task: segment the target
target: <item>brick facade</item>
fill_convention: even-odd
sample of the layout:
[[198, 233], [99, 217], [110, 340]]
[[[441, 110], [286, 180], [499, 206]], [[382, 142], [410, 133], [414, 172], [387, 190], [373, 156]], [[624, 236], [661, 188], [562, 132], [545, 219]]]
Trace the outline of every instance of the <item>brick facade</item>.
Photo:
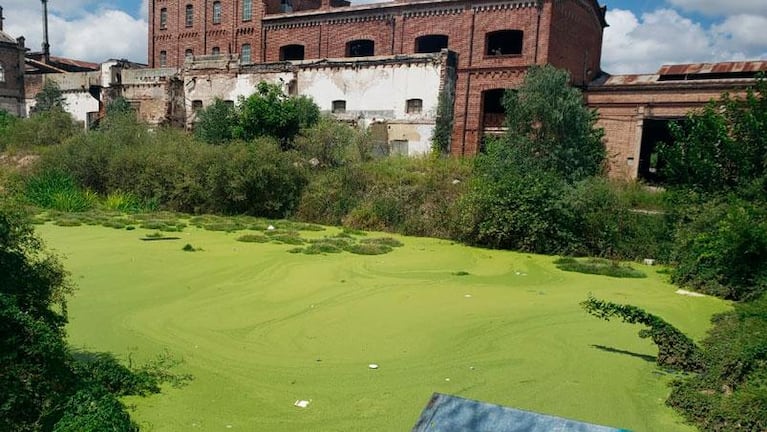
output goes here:
[[[281, 48], [290, 45], [303, 45], [303, 59], [341, 58], [349, 55], [347, 43], [357, 40], [371, 40], [374, 45], [373, 56], [384, 56], [417, 53], [417, 38], [432, 35], [447, 36], [447, 48], [456, 53], [458, 58], [451, 152], [456, 155], [473, 154], [479, 150], [486, 127], [485, 123], [486, 91], [519, 86], [529, 65], [550, 63], [570, 71], [575, 85], [583, 85], [598, 75], [605, 12], [595, 0], [472, 0], [397, 2], [352, 6], [342, 0], [294, 0], [288, 3], [280, 0], [252, 1], [252, 18], [243, 20], [243, 0], [221, 0], [221, 23], [213, 23], [213, 0], [151, 0], [149, 8], [149, 67], [180, 67], [188, 49], [194, 55], [209, 55], [216, 46], [221, 54], [242, 54], [243, 44], [251, 45], [250, 62], [274, 62], [282, 60]], [[503, 42], [498, 50], [491, 39], [494, 34]], [[191, 21], [187, 24], [186, 15], [189, 5], [192, 12]], [[165, 63], [160, 64], [161, 52], [165, 52]], [[164, 26], [160, 26], [164, 9]]]
[[17, 116], [23, 115], [24, 85], [24, 57], [25, 49], [23, 44], [23, 40], [16, 41], [6, 34], [0, 31], [0, 66], [2, 70], [0, 74], [0, 109]]

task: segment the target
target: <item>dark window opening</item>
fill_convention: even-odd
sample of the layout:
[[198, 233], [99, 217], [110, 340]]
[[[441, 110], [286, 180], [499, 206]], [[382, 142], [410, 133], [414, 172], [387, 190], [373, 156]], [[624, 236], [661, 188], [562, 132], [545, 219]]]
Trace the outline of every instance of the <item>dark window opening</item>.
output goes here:
[[163, 51], [165, 50], [159, 52], [159, 63], [160, 67], [165, 67], [167, 64], [167, 51]]
[[281, 46], [279, 54], [280, 61], [303, 60], [305, 57], [305, 49], [303, 45], [292, 44], [292, 45]]
[[518, 55], [522, 53], [523, 45], [523, 31], [517, 30], [503, 30], [492, 32], [487, 34], [486, 39], [486, 50], [485, 54], [488, 56], [514, 55]]
[[213, 47], [211, 53], [213, 55], [220, 55], [220, 47]]
[[482, 93], [483, 129], [494, 128], [500, 128], [504, 127], [505, 119], [505, 110], [503, 106], [503, 99], [506, 89], [492, 89]]
[[196, 113], [197, 112], [203, 108], [203, 104], [202, 100], [193, 100], [192, 103], [192, 111]]
[[355, 57], [374, 56], [374, 41], [370, 40], [354, 40], [346, 43], [346, 57]]
[[418, 114], [422, 112], [423, 104], [423, 103], [422, 99], [408, 99], [406, 102], [406, 112], [409, 114]]
[[448, 46], [448, 36], [444, 35], [427, 35], [416, 38], [415, 43], [415, 53], [435, 53], [447, 48]]
[[192, 61], [193, 59], [194, 54], [192, 49], [186, 49], [185, 54], [185, 61]]
[[213, 4], [212, 17], [212, 23], [217, 24], [221, 23], [221, 17], [222, 11], [221, 2], [216, 0]]
[[346, 101], [344, 100], [335, 100], [337, 101], [332, 101], [332, 113], [337, 114], [341, 114], [346, 112]]
[[166, 29], [167, 27], [167, 21], [168, 15], [167, 8], [162, 8], [160, 11], [160, 29]]
[[185, 15], [185, 23], [186, 27], [190, 27], [193, 26], [194, 20], [194, 14], [193, 7], [192, 5], [188, 5], [186, 6]]
[[659, 157], [657, 150], [657, 144], [661, 142], [670, 143], [674, 141], [670, 131], [669, 124], [676, 119], [645, 119], [643, 122], [639, 161], [637, 172], [639, 178], [650, 183], [660, 183], [662, 180], [660, 173], [664, 165], [663, 161]]

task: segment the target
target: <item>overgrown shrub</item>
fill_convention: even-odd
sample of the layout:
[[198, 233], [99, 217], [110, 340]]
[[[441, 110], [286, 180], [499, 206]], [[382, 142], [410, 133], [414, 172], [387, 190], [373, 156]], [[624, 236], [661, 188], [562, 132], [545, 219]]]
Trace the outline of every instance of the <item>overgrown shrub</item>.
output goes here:
[[28, 203], [46, 209], [68, 212], [80, 212], [88, 210], [94, 207], [97, 201], [97, 196], [91, 192], [81, 189], [69, 175], [63, 172], [51, 170], [38, 173], [27, 178], [24, 188], [23, 196]]
[[81, 132], [80, 127], [76, 125], [70, 114], [60, 109], [55, 109], [33, 115], [28, 118], [15, 120], [6, 126], [4, 133], [0, 133], [0, 149], [6, 149], [15, 151], [26, 150], [31, 150], [43, 147], [54, 146], [61, 144], [71, 137]]
[[308, 161], [317, 168], [334, 168], [346, 164], [363, 162], [370, 159], [372, 150], [368, 134], [349, 125], [337, 121], [329, 116], [322, 116], [317, 123], [305, 129], [296, 137], [294, 145], [297, 151]]
[[767, 430], [767, 338], [763, 337], [767, 332], [767, 295], [749, 303], [736, 304], [734, 310], [714, 317], [714, 326], [702, 344], [705, 357], [705, 366], [701, 373], [685, 377], [675, 382], [667, 403], [682, 412], [685, 417], [703, 431], [738, 431], [759, 432]]
[[566, 257], [555, 260], [554, 263], [559, 269], [566, 271], [614, 277], [619, 278], [645, 278], [646, 274], [644, 272], [637, 270], [626, 264], [622, 264], [619, 262], [596, 258], [592, 258], [583, 260], [578, 260], [571, 257]]
[[237, 122], [237, 112], [233, 104], [223, 101], [217, 97], [212, 104], [197, 112], [197, 120], [194, 127], [195, 136], [202, 141], [211, 144], [221, 144], [229, 142], [234, 138], [234, 128]]
[[591, 315], [608, 321], [612, 318], [618, 318], [627, 323], [643, 325], [647, 327], [639, 332], [640, 338], [651, 338], [658, 348], [658, 355], [656, 361], [659, 366], [677, 370], [690, 372], [702, 370], [704, 360], [700, 349], [689, 337], [661, 318], [632, 305], [622, 305], [597, 299], [590, 296], [580, 305]]

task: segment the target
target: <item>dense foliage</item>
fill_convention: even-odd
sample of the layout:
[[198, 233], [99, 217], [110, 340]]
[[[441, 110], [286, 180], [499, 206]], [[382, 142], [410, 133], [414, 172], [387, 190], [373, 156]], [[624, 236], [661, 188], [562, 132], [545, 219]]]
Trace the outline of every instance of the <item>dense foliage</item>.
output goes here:
[[42, 113], [57, 110], [63, 110], [66, 106], [66, 101], [61, 90], [56, 82], [45, 78], [42, 89], [35, 95], [35, 104], [31, 110], [33, 114]]
[[16, 211], [3, 207], [0, 210], [0, 364], [4, 365], [0, 371], [0, 431], [48, 431], [67, 432], [100, 431], [132, 432], [138, 429], [130, 419], [125, 407], [116, 397], [124, 395], [143, 395], [158, 392], [160, 382], [169, 378], [167, 371], [152, 367], [132, 372], [108, 354], [91, 355], [88, 360], [72, 354], [64, 339], [64, 327], [67, 321], [65, 296], [72, 291], [66, 273], [57, 259], [45, 252], [22, 215]]
[[687, 419], [704, 431], [749, 431], [758, 432], [767, 430], [767, 336], [767, 295], [750, 303], [736, 304], [734, 311], [719, 315], [714, 320], [714, 327], [702, 344], [705, 361], [703, 372], [677, 381], [667, 403], [681, 411]]
[[640, 338], [651, 338], [658, 348], [657, 364], [661, 367], [688, 372], [700, 370], [703, 366], [703, 360], [701, 351], [691, 339], [672, 325], [655, 315], [649, 313], [635, 306], [618, 304], [597, 299], [591, 296], [580, 305], [589, 313], [599, 319], [609, 320], [613, 318], [618, 318], [627, 323], [643, 325], [647, 327], [639, 332]]

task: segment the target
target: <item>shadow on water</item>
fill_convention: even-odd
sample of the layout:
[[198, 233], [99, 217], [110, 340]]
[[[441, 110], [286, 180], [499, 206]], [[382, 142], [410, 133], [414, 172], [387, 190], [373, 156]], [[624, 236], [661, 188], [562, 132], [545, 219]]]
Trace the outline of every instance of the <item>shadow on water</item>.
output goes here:
[[625, 350], [617, 349], [617, 348], [600, 345], [590, 345], [594, 348], [607, 352], [626, 355], [641, 359], [650, 362], [655, 363], [657, 359], [655, 356], [641, 354]]

